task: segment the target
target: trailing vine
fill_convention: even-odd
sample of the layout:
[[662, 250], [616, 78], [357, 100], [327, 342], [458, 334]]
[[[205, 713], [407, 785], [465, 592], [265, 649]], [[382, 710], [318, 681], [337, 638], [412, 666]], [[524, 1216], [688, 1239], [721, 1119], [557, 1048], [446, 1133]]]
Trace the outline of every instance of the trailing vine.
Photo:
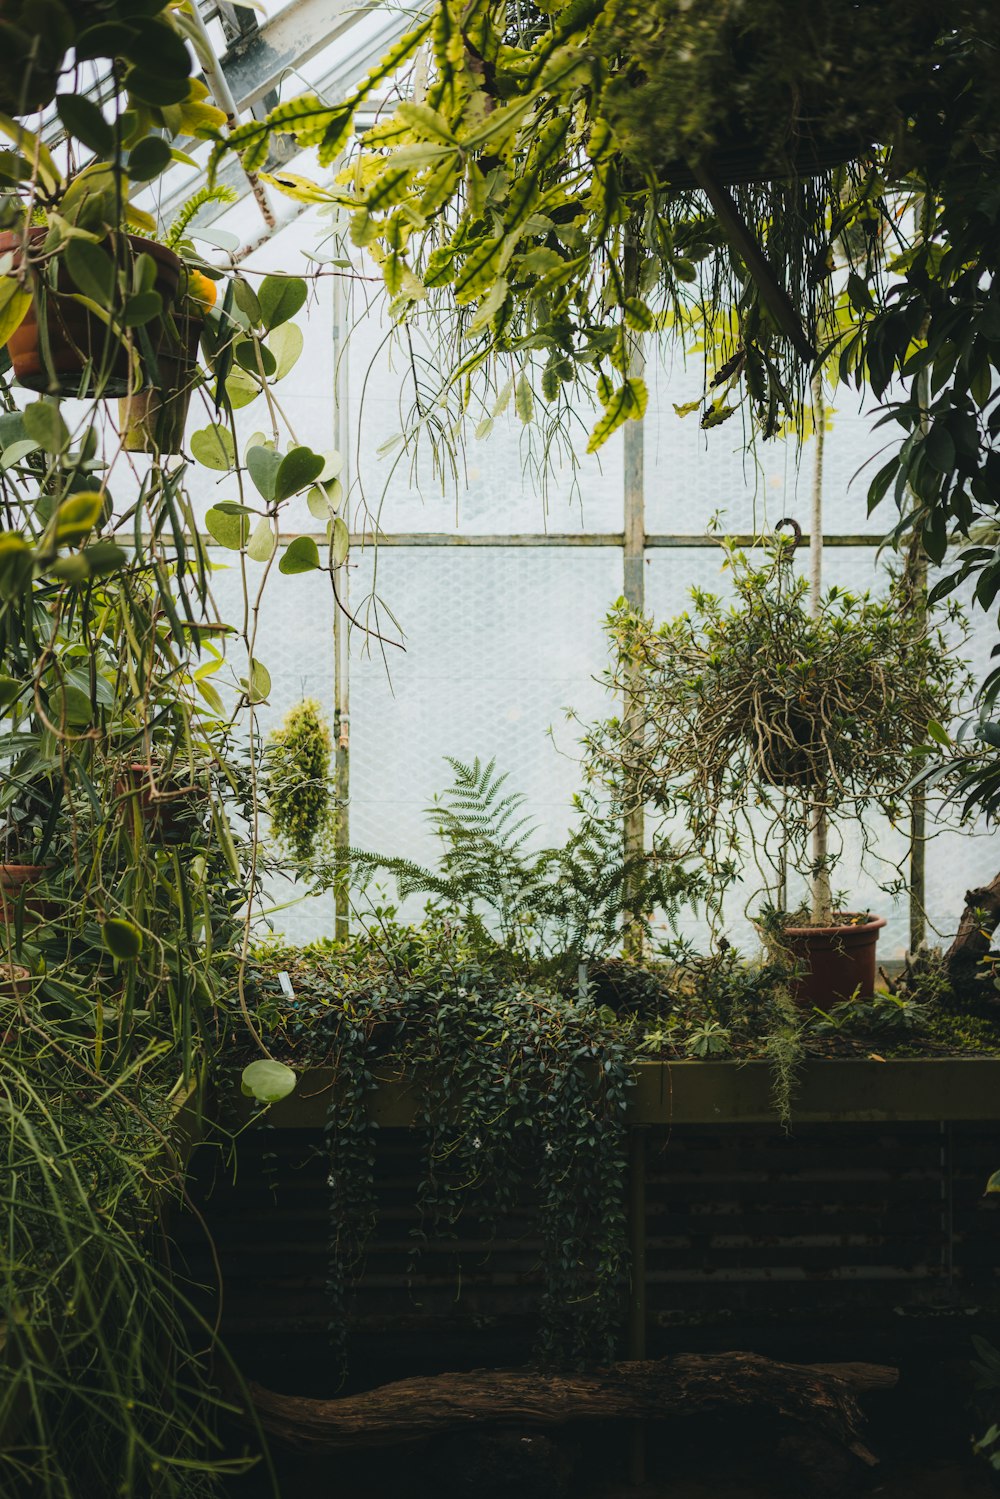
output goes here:
[[[437, 924], [416, 931], [388, 924], [347, 951], [331, 946], [319, 963], [312, 952], [306, 979], [289, 954], [281, 953], [300, 997], [294, 1020], [284, 1034], [314, 1062], [328, 1062], [337, 1073], [326, 1125], [330, 1189], [329, 1296], [331, 1337], [339, 1360], [346, 1361], [352, 1284], [375, 1220], [374, 1163], [378, 1127], [369, 1118], [369, 1096], [377, 1077], [421, 1078], [415, 1123], [425, 1143], [422, 1174], [414, 1196], [420, 1214], [410, 1264], [414, 1269], [426, 1238], [453, 1235], [462, 1214], [473, 1206], [478, 1219], [492, 1222], [527, 1191], [537, 1192], [543, 1297], [535, 1354], [545, 1364], [572, 1364], [609, 1358], [620, 1321], [624, 1266], [625, 1107], [630, 1080], [626, 1040], [584, 994], [564, 995], [541, 983], [512, 981], [502, 949], [490, 959], [461, 930]], [[277, 986], [260, 970], [253, 981], [259, 1017], [266, 1022]], [[265, 1031], [275, 1048], [282, 1036]]]

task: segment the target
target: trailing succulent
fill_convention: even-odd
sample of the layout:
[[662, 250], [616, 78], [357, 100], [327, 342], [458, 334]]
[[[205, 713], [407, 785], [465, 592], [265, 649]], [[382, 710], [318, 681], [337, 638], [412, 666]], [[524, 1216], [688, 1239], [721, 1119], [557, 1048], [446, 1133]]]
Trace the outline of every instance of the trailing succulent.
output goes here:
[[[425, 1142], [423, 1174], [415, 1193], [419, 1218], [410, 1261], [415, 1266], [427, 1237], [453, 1234], [463, 1212], [489, 1224], [528, 1191], [537, 1201], [543, 1295], [536, 1354], [543, 1363], [569, 1364], [610, 1358], [620, 1320], [624, 1265], [624, 1123], [629, 1074], [626, 1040], [596, 1012], [588, 997], [511, 977], [502, 949], [489, 956], [459, 928], [437, 925], [412, 930], [384, 923], [350, 948], [333, 944], [299, 955], [264, 951], [249, 988], [267, 1043], [298, 1062], [325, 1062], [337, 1069], [325, 1133], [330, 1163], [330, 1255], [328, 1283], [332, 1338], [342, 1360], [347, 1353], [351, 1283], [376, 1217], [373, 1171], [378, 1127], [369, 1119], [368, 1096], [377, 1075], [419, 1075], [427, 1084], [419, 1093], [415, 1124]], [[299, 998], [290, 1014], [273, 975], [282, 966], [289, 972]]]

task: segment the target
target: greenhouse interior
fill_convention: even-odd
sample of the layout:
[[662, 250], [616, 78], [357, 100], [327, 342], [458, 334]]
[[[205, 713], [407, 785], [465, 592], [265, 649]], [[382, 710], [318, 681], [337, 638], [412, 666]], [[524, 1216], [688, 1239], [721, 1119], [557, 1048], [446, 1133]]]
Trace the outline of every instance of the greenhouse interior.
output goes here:
[[0, 1497], [8, 1499], [287, 1499], [302, 1494], [450, 1499], [983, 1499], [1000, 1491], [1000, 10], [988, 0], [481, 0], [267, 0], [7, 0], [0, 8], [0, 1104]]

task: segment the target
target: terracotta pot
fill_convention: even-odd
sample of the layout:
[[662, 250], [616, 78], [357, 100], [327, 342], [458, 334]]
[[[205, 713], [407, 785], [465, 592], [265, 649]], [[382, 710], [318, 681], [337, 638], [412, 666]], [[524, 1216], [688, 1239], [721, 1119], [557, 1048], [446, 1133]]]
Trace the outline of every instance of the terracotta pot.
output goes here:
[[184, 841], [191, 824], [197, 799], [204, 796], [204, 788], [195, 784], [179, 785], [170, 774], [165, 776], [161, 767], [139, 762], [128, 764], [126, 776], [117, 784], [120, 796], [137, 799], [140, 812], [151, 838], [167, 843]]
[[865, 914], [837, 912], [834, 925], [822, 927], [804, 927], [786, 926], [783, 932], [784, 945], [798, 960], [804, 972], [793, 988], [794, 1001], [805, 1008], [823, 1008], [850, 999], [856, 993], [863, 998], [870, 998], [874, 993], [876, 972], [876, 947], [880, 930], [886, 925], [886, 918]]
[[58, 917], [60, 909], [59, 903], [33, 895], [29, 891], [49, 872], [46, 866], [23, 863], [0, 864], [0, 921], [9, 928], [16, 924], [18, 908], [23, 912], [22, 919], [26, 926], [54, 920]]
[[[47, 349], [38, 318], [39, 300], [35, 298], [26, 317], [7, 343], [15, 377], [22, 386], [42, 392], [53, 392], [53, 387], [63, 394], [110, 397], [127, 395], [130, 383], [129, 352], [101, 320], [72, 297], [78, 291], [64, 265], [59, 264], [55, 288], [46, 287], [43, 304]], [[148, 253], [156, 263], [155, 290], [160, 293], [165, 307], [174, 304], [178, 291], [183, 263], [172, 251], [154, 241], [129, 234], [128, 241], [135, 254]], [[12, 253], [15, 271], [21, 263], [23, 238], [19, 232], [0, 232], [0, 255]], [[43, 226], [29, 230], [29, 243], [40, 247], [48, 232]], [[154, 341], [160, 337], [155, 321], [148, 326]]]
[[203, 318], [189, 313], [175, 313], [175, 320], [180, 336], [180, 343], [173, 337], [164, 323], [156, 354], [161, 384], [135, 393], [119, 401], [120, 422], [125, 448], [130, 451], [163, 455], [179, 453], [182, 448], [201, 334], [204, 326]]

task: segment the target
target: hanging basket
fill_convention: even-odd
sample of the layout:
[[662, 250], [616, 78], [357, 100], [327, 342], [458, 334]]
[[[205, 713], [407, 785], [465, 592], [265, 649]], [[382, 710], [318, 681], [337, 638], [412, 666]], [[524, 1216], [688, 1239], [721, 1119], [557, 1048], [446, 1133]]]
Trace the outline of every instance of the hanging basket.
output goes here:
[[163, 334], [156, 352], [160, 383], [119, 400], [120, 427], [125, 448], [129, 451], [161, 455], [175, 454], [181, 451], [196, 374], [199, 343], [204, 325], [203, 319], [192, 312], [180, 312], [173, 317], [176, 333], [164, 323]]
[[[44, 393], [107, 398], [127, 395], [134, 383], [129, 350], [97, 315], [77, 299], [79, 293], [64, 264], [59, 263], [54, 285], [40, 286], [40, 276], [35, 272], [35, 295], [27, 315], [6, 344], [15, 377], [21, 386]], [[183, 268], [180, 258], [162, 244], [132, 234], [125, 237], [134, 255], [148, 254], [156, 264], [154, 290], [160, 294], [165, 312], [175, 304]], [[0, 255], [11, 254], [15, 274], [22, 262], [24, 238], [20, 232], [0, 232]], [[39, 248], [49, 232], [44, 226], [29, 229], [28, 244]], [[148, 325], [154, 345], [163, 340], [164, 319]]]

